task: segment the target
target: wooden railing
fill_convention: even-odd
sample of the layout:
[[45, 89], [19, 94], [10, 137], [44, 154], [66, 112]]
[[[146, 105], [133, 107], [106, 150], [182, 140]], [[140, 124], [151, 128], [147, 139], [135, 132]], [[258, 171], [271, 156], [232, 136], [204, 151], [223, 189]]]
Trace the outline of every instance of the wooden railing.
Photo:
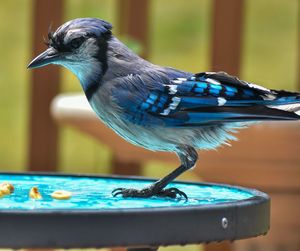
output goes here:
[[[50, 104], [53, 98], [58, 94], [60, 85], [60, 70], [58, 67], [50, 66], [32, 71], [31, 92], [30, 117], [28, 157], [28, 169], [32, 171], [55, 171], [57, 168], [58, 144], [58, 130], [57, 126], [50, 115]], [[42, 38], [47, 36], [47, 32], [51, 24], [55, 28], [63, 22], [63, 1], [59, 0], [53, 0], [49, 1], [45, 0], [35, 0], [33, 3], [33, 10], [32, 25], [33, 29], [32, 34], [32, 55], [36, 56], [46, 48], [43, 42]]]

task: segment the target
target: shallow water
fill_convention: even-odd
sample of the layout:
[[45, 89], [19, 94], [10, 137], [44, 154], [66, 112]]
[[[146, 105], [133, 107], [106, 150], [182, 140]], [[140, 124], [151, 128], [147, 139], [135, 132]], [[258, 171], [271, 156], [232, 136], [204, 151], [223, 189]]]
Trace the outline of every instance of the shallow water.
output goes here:
[[[112, 190], [119, 187], [130, 188], [143, 188], [152, 182], [130, 179], [119, 179], [88, 177], [56, 176], [38, 175], [16, 175], [0, 174], [0, 183], [5, 182], [9, 182], [13, 184], [15, 188], [14, 194], [0, 198], [0, 209], [10, 209], [27, 210], [40, 209], [44, 210], [51, 209], [80, 210], [100, 210], [123, 209], [144, 208], [181, 207], [195, 205], [208, 205], [247, 199], [255, 196], [250, 192], [234, 188], [229, 188], [222, 186], [172, 183], [172, 186], [184, 191], [188, 197], [188, 202], [184, 199], [164, 199], [155, 197], [148, 199], [141, 199], [114, 197], [110, 194]], [[72, 197], [68, 200], [56, 200], [51, 198], [50, 194], [56, 190], [67, 190], [72, 192]], [[29, 190], [34, 186], [38, 187], [40, 192], [43, 196], [43, 200], [34, 200], [28, 197]]]

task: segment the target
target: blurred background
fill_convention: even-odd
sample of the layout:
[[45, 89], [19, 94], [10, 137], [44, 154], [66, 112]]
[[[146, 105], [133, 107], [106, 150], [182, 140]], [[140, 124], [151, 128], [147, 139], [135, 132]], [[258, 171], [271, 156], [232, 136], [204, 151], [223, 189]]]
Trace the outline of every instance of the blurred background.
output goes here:
[[[1, 120], [0, 133], [0, 171], [50, 171], [83, 173], [144, 175], [152, 177], [161, 177], [171, 171], [178, 163], [173, 155], [161, 153], [151, 153], [129, 145], [98, 122], [90, 111], [79, 109], [83, 101], [80, 85], [77, 80], [69, 71], [53, 66], [32, 71], [25, 69], [29, 61], [46, 47], [43, 43], [43, 36], [47, 37], [48, 27], [52, 22], [53, 30], [66, 21], [78, 17], [97, 17], [111, 22], [114, 26], [114, 33], [132, 49], [155, 64], [170, 66], [192, 72], [222, 70], [246, 80], [274, 89], [300, 90], [299, 41], [300, 35], [300, 0], [283, 1], [279, 0], [262, 1], [258, 0], [175, 0], [50, 0], [1, 0], [0, 5], [0, 34], [0, 116]], [[217, 151], [201, 153], [198, 167], [181, 178], [191, 180], [202, 180], [242, 185], [258, 188], [272, 195], [272, 220], [271, 231], [267, 236], [234, 243], [225, 243], [202, 246], [171, 247], [167, 250], [243, 250], [247, 251], [272, 250], [300, 250], [300, 156], [299, 152], [300, 140], [299, 121], [290, 123], [269, 123], [244, 130], [239, 134], [240, 142], [234, 142], [232, 147], [223, 148]]]

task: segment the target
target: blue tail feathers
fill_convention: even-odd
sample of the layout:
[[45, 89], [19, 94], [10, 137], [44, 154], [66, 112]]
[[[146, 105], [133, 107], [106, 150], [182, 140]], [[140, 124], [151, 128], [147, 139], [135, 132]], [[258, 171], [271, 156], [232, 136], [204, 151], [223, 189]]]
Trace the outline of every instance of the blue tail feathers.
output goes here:
[[180, 110], [185, 112], [189, 119], [182, 124], [195, 126], [209, 123], [254, 121], [277, 120], [296, 120], [300, 119], [300, 94], [293, 92], [271, 90], [264, 87], [240, 80], [223, 72], [215, 73], [204, 72], [195, 75], [187, 79], [178, 79], [172, 82], [177, 86], [170, 87], [175, 95], [180, 97], [181, 101], [179, 105]]

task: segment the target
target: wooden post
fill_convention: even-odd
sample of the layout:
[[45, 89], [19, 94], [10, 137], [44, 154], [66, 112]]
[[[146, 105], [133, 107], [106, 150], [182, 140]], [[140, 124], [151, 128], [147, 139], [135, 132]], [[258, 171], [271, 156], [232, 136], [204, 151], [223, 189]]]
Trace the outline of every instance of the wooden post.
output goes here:
[[297, 91], [300, 91], [300, 1], [298, 1], [298, 29], [297, 28], [298, 34], [298, 46], [297, 48], [298, 52], [297, 65], [298, 63], [297, 80]]
[[118, 23], [119, 31], [120, 35], [126, 35], [134, 39], [142, 45], [143, 50], [140, 56], [144, 58], [147, 58], [149, 54], [149, 14], [149, 10], [150, 0], [118, 0]]
[[217, 243], [213, 243], [205, 245], [205, 251], [228, 251], [232, 250], [232, 246], [234, 246], [227, 241], [222, 241], [224, 242]]
[[127, 162], [119, 160], [115, 157], [112, 161], [112, 172], [113, 174], [122, 175], [130, 175], [128, 176], [136, 175], [140, 175], [141, 173], [142, 165], [143, 164], [136, 161], [128, 162]]
[[[242, 39], [243, 17], [243, 12], [244, 0], [214, 0], [212, 17], [213, 19], [213, 29], [212, 33], [213, 35], [212, 58], [212, 67], [213, 71], [224, 71], [230, 74], [238, 76], [240, 72], [241, 57]], [[228, 242], [221, 242], [223, 243], [205, 245], [205, 251], [211, 251], [209, 250], [220, 251], [227, 251], [231, 250], [232, 245]]]
[[[57, 166], [57, 127], [51, 117], [49, 109], [51, 101], [58, 92], [59, 88], [59, 68], [54, 66], [48, 66], [48, 67], [32, 70], [30, 115], [29, 138], [29, 159], [28, 168], [32, 171], [55, 171]], [[33, 29], [32, 38], [33, 48], [32, 57], [36, 56], [46, 48], [43, 42], [43, 37], [46, 37], [50, 24], [51, 24], [54, 29], [62, 23], [63, 1], [59, 0], [35, 0], [33, 3]]]
[[214, 0], [213, 11], [213, 30], [212, 32], [213, 36], [212, 59], [212, 69], [215, 71], [224, 71], [230, 74], [238, 76], [240, 72], [242, 30], [243, 26], [243, 12], [244, 0]]

